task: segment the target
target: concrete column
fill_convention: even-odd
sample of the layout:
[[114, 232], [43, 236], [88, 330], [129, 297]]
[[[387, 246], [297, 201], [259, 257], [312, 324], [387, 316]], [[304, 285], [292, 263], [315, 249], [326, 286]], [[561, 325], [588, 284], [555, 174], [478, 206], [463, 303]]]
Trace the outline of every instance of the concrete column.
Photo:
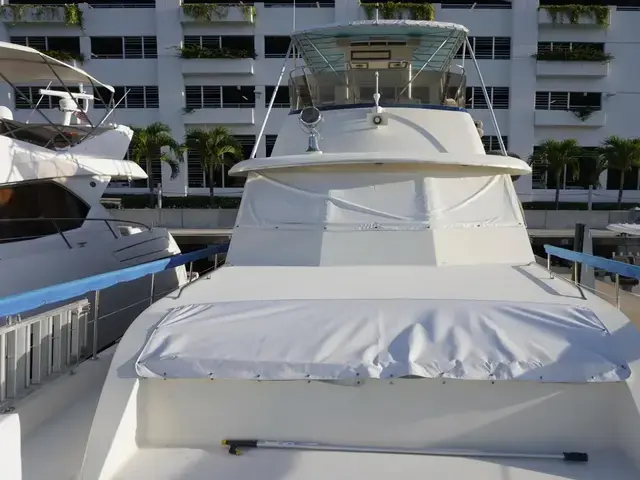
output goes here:
[[[181, 142], [185, 133], [183, 117], [184, 99], [184, 82], [181, 65], [181, 61], [174, 48], [180, 45], [183, 40], [182, 28], [176, 28], [176, 25], [180, 25], [180, 0], [156, 0], [156, 26], [158, 50], [158, 84], [160, 101], [159, 108], [159, 120], [170, 126], [173, 135], [176, 140]], [[168, 196], [179, 196], [188, 194], [188, 169], [186, 160], [180, 164], [180, 175], [174, 180], [170, 180], [170, 168], [166, 165], [162, 165], [162, 182], [164, 194]]]
[[[512, 46], [510, 68], [509, 149], [527, 159], [532, 152], [532, 148], [535, 142], [534, 119], [534, 112], [533, 105], [536, 88], [536, 64], [533, 56], [537, 50], [538, 35], [537, 10], [537, 2], [518, 1], [512, 3], [512, 33], [511, 40]], [[525, 175], [516, 184], [517, 193], [532, 193], [532, 175]]]

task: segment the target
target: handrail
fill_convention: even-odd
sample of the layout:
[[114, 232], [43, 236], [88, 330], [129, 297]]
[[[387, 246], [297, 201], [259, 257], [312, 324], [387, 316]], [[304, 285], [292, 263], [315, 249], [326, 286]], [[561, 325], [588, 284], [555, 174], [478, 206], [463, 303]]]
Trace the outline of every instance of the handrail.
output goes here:
[[189, 253], [177, 255], [163, 259], [139, 265], [59, 284], [6, 297], [0, 298], [0, 318], [18, 314], [46, 305], [70, 299], [92, 291], [97, 291], [117, 284], [134, 280], [193, 262], [206, 257], [227, 252], [229, 247], [229, 243], [224, 243]]
[[623, 262], [603, 258], [588, 254], [577, 252], [546, 244], [544, 248], [547, 255], [547, 268], [551, 273], [551, 256], [555, 256], [570, 261], [574, 263], [574, 277], [573, 282], [579, 289], [577, 264], [582, 264], [589, 267], [596, 268], [615, 274], [615, 300], [617, 308], [620, 309], [621, 305], [620, 286], [620, 278], [621, 276], [640, 280], [640, 266], [628, 264]]
[[[65, 218], [61, 217], [46, 217], [44, 218], [14, 218], [6, 219], [0, 218], [0, 223], [25, 222], [51, 222], [55, 229], [57, 234], [61, 236], [69, 248], [73, 248], [64, 234], [64, 230], [60, 229], [57, 222], [74, 221], [80, 222], [91, 221], [97, 221], [104, 222], [116, 240], [118, 237], [109, 222], [116, 222], [128, 225], [141, 227], [148, 231], [152, 228], [144, 223], [128, 220], [123, 220], [115, 218], [95, 218], [69, 217]], [[50, 235], [54, 235], [51, 232], [50, 234], [15, 237], [0, 238], [0, 243], [12, 242], [40, 238]]]
[[619, 261], [607, 259], [592, 255], [569, 250], [546, 244], [544, 247], [546, 253], [556, 257], [600, 269], [626, 277], [640, 279], [640, 266], [627, 264]]

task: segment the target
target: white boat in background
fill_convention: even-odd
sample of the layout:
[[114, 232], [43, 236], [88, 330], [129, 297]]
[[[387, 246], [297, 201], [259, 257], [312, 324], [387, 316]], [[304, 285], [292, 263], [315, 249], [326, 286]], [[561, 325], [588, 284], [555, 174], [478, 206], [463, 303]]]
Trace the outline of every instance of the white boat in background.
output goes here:
[[[26, 123], [15, 120], [10, 106], [0, 106], [0, 298], [35, 289], [148, 262], [181, 253], [168, 230], [114, 219], [99, 202], [111, 179], [143, 179], [148, 176], [136, 163], [124, 160], [133, 132], [128, 126], [104, 123], [112, 109], [107, 110], [103, 120], [94, 124], [88, 115], [93, 95], [85, 92], [83, 87], [101, 87], [113, 93], [113, 88], [100, 82], [80, 69], [49, 57], [29, 47], [0, 42], [0, 81], [13, 88], [16, 96], [21, 96], [20, 89], [23, 85], [50, 84], [40, 90], [48, 109], [50, 95], [59, 100], [61, 120], [50, 118], [52, 110], [41, 110], [36, 104], [30, 117], [41, 123]], [[101, 316], [134, 305], [120, 314], [112, 316], [98, 335], [98, 350], [120, 338], [134, 317], [148, 305], [149, 278], [124, 286], [117, 286], [104, 292], [100, 304]], [[169, 291], [184, 283], [186, 276], [183, 268], [157, 276], [156, 292]], [[32, 103], [25, 95], [21, 100]], [[23, 348], [31, 348], [28, 341]]]
[[[248, 176], [225, 267], [156, 302], [137, 318], [116, 347], [103, 387], [89, 369], [107, 369], [100, 361], [81, 366], [71, 380], [79, 392], [74, 410], [54, 418], [22, 447], [23, 478], [100, 480], [221, 478], [279, 480], [422, 478], [495, 480], [590, 479], [640, 479], [640, 387], [636, 381], [640, 355], [640, 334], [625, 315], [606, 302], [536, 264], [511, 176], [529, 174], [531, 168], [520, 159], [484, 153], [477, 125], [465, 109], [465, 74], [452, 64], [455, 54], [466, 45], [476, 65], [465, 27], [456, 24], [408, 20], [352, 22], [295, 32], [291, 39], [306, 65], [291, 74], [290, 91], [294, 108], [282, 128], [271, 157], [241, 161], [231, 173]], [[6, 469], [20, 467], [14, 441]], [[16, 436], [18, 417], [13, 417], [4, 437]]]
[[607, 225], [606, 229], [612, 231], [616, 233], [621, 234], [632, 236], [640, 236], [640, 224], [619, 223], [617, 224], [611, 224]]

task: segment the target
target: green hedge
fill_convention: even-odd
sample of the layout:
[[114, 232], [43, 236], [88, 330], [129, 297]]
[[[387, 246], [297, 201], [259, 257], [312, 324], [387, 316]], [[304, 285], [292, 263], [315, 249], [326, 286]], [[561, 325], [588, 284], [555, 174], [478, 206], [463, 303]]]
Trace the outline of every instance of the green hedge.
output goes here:
[[[206, 209], [210, 208], [210, 196], [188, 196], [186, 197], [162, 197], [162, 208], [185, 208]], [[122, 208], [131, 209], [136, 209], [149, 208], [149, 195], [107, 195], [103, 198], [108, 199], [120, 199], [122, 203]], [[235, 209], [239, 208], [240, 202], [240, 198], [230, 197], [215, 197], [215, 208], [231, 209]], [[113, 205], [105, 204], [105, 208], [117, 208]]]
[[[210, 208], [210, 196], [192, 196], [183, 197], [163, 197], [163, 208], [182, 208], [205, 209]], [[149, 197], [146, 195], [106, 195], [104, 199], [120, 199], [122, 203], [122, 208], [133, 209], [149, 208]], [[240, 202], [240, 198], [230, 197], [215, 197], [215, 208], [230, 209], [235, 209], [239, 208]], [[524, 210], [556, 210], [555, 202], [528, 202], [523, 204]], [[587, 203], [560, 202], [559, 210], [587, 210]], [[593, 203], [592, 210], [619, 210], [616, 202], [610, 203]], [[629, 210], [640, 205], [637, 203], [623, 203], [620, 208], [622, 210]], [[105, 208], [116, 208], [109, 204], [105, 204]]]
[[[622, 203], [619, 209], [617, 203], [611, 202], [613, 203], [593, 203], [592, 208], [594, 210], [602, 211], [609, 210], [629, 210], [640, 205], [637, 203]], [[528, 202], [522, 204], [524, 210], [556, 210], [555, 202]], [[588, 210], [588, 205], [586, 202], [582, 203], [560, 202], [559, 206], [559, 210]]]

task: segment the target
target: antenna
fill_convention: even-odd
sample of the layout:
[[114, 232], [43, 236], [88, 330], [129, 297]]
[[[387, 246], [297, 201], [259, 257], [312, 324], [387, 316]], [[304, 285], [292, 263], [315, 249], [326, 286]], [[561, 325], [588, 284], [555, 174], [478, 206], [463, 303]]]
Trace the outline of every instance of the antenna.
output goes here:
[[377, 70], [375, 73], [375, 92], [373, 96], [374, 101], [375, 105], [375, 109], [376, 113], [380, 113], [379, 110], [380, 110], [379, 101], [381, 97], [380, 93], [379, 92], [379, 73]]
[[303, 109], [300, 114], [299, 119], [301, 126], [301, 128], [309, 134], [307, 153], [322, 153], [318, 144], [318, 126], [323, 120], [322, 114], [317, 107], [309, 106]]

